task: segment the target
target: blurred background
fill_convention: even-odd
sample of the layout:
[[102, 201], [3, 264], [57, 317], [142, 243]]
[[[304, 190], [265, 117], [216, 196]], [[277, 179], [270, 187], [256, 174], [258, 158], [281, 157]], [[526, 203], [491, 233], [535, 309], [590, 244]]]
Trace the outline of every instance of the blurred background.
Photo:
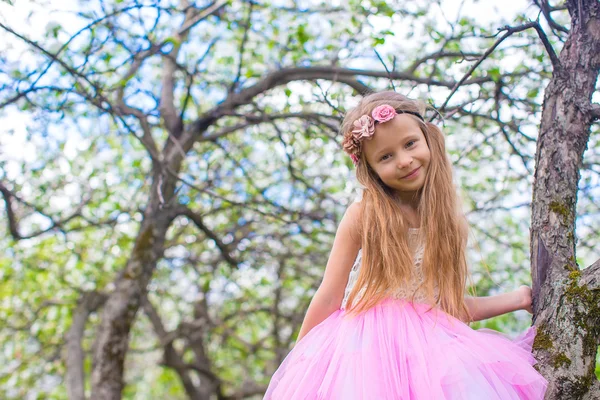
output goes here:
[[[340, 118], [369, 90], [391, 89], [436, 106], [445, 118], [429, 113], [444, 130], [464, 210], [470, 223], [469, 263], [478, 296], [503, 292], [531, 282], [529, 267], [529, 223], [536, 144], [544, 90], [550, 77], [551, 63], [534, 29], [507, 36], [462, 83], [462, 79], [503, 33], [498, 29], [538, 19], [558, 52], [566, 38], [570, 18], [560, 2], [512, 0], [499, 3], [469, 0], [409, 1], [321, 1], [63, 0], [0, 0], [0, 329], [0, 399], [66, 399], [71, 386], [90, 394], [94, 343], [99, 340], [106, 300], [128, 279], [142, 285], [132, 293], [128, 349], [125, 358], [123, 399], [254, 399], [262, 396], [270, 377], [293, 344], [312, 295], [320, 282], [339, 220], [358, 191], [351, 161], [341, 149]], [[596, 123], [583, 162], [577, 208], [577, 260], [582, 267], [600, 258], [600, 251], [593, 241], [600, 237], [600, 142]], [[514, 335], [532, 323], [524, 311], [473, 324]], [[165, 236], [145, 244], [148, 223], [156, 220]], [[140, 265], [144, 279], [137, 280], [136, 265]]]

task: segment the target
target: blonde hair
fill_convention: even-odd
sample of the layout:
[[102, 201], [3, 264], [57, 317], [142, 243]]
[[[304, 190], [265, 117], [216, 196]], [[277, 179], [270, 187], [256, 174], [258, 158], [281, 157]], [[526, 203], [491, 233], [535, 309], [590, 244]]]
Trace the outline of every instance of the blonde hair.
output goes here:
[[[459, 201], [453, 181], [451, 163], [446, 153], [444, 136], [437, 126], [429, 122], [424, 122], [415, 117], [422, 130], [431, 154], [431, 158], [424, 185], [416, 195], [419, 205], [417, 211], [421, 220], [420, 239], [424, 241], [423, 274], [425, 291], [432, 305], [437, 305], [448, 314], [458, 318], [469, 316], [464, 299], [467, 275], [466, 251], [467, 237], [467, 224], [459, 208]], [[407, 239], [408, 224], [390, 188], [384, 184], [367, 162], [364, 152], [361, 153], [356, 172], [357, 179], [365, 188], [361, 203], [361, 214], [360, 232], [362, 244], [362, 264], [358, 278], [348, 298], [349, 310], [353, 315], [368, 310], [389, 295], [394, 288], [398, 288], [411, 279], [414, 263]], [[386, 103], [394, 108], [418, 113], [423, 116], [426, 109], [424, 104], [392, 91], [369, 94], [361, 100], [357, 107], [347, 113], [342, 124], [342, 134], [346, 134], [352, 127], [353, 122], [365, 114], [370, 115], [373, 109]], [[359, 290], [364, 287], [366, 292], [354, 305]], [[436, 285], [438, 290], [437, 300], [434, 295]]]

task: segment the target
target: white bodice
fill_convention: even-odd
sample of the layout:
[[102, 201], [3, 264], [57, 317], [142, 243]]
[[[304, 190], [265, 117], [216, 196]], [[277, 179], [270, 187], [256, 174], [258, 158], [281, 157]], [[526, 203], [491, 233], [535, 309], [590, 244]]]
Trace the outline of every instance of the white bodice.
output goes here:
[[[404, 285], [393, 292], [393, 297], [403, 299], [413, 299], [414, 302], [423, 303], [427, 303], [428, 299], [425, 288], [420, 286], [424, 281], [424, 277], [422, 269], [424, 246], [418, 242], [418, 229], [410, 228], [408, 234], [409, 248], [413, 251], [414, 257], [414, 268], [412, 279]], [[349, 295], [356, 283], [360, 269], [362, 260], [362, 248], [358, 253], [356, 259], [350, 272], [341, 307], [342, 309], [346, 309], [348, 299]], [[356, 301], [360, 299], [364, 293], [365, 287], [359, 291]]]

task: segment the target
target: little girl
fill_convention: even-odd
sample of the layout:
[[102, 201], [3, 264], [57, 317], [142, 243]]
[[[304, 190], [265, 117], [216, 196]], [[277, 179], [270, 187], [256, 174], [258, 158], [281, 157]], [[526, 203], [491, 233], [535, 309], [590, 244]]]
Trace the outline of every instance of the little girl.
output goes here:
[[338, 228], [323, 280], [308, 309], [295, 347], [272, 377], [264, 399], [292, 400], [297, 399], [357, 400], [440, 399], [506, 400], [511, 399], [543, 399], [547, 382], [533, 367], [535, 360], [530, 352], [535, 333], [532, 327], [514, 342], [493, 331], [474, 331], [466, 323], [521, 309], [531, 310], [531, 290], [524, 286], [514, 292], [483, 298], [465, 297], [467, 270], [466, 255], [467, 231], [465, 219], [460, 213], [449, 160], [446, 154], [444, 138], [439, 128], [424, 120], [424, 105], [394, 92], [382, 92], [365, 96], [355, 109], [348, 112], [342, 125], [343, 147], [355, 163], [357, 179], [364, 187], [362, 199], [349, 206]]

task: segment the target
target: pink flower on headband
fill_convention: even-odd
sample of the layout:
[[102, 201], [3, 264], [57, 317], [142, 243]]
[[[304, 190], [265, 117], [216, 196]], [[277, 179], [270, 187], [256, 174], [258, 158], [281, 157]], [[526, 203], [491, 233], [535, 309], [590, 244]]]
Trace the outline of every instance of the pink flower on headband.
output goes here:
[[374, 120], [380, 123], [383, 123], [391, 120], [397, 115], [396, 110], [391, 106], [386, 104], [377, 107], [372, 111], [372, 115]]
[[355, 154], [350, 154], [350, 158], [352, 159], [354, 165], [357, 165], [359, 161], [359, 156]]
[[367, 115], [363, 115], [353, 123], [355, 129], [352, 130], [352, 134], [356, 140], [361, 141], [365, 139], [370, 140], [374, 133], [374, 121]]

